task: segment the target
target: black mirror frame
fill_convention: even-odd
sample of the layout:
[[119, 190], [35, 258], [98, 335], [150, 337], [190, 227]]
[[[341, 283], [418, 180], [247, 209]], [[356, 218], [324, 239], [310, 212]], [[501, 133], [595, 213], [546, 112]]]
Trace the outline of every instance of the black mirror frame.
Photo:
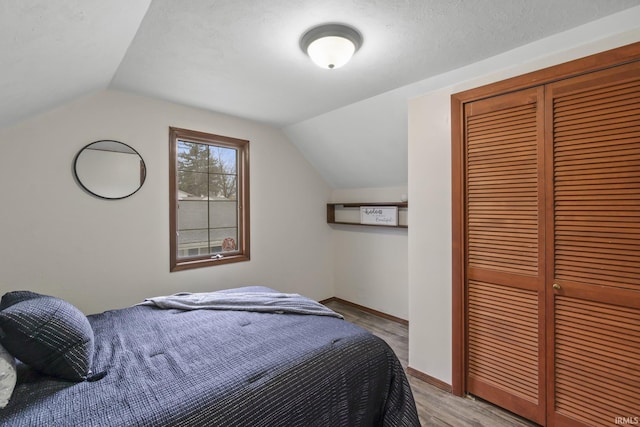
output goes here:
[[[140, 190], [146, 180], [147, 172], [147, 168], [143, 158], [138, 151], [129, 145], [120, 141], [105, 139], [103, 140], [97, 140], [90, 143], [81, 148], [74, 157], [73, 164], [73, 173], [74, 179], [81, 188], [86, 192], [101, 199], [108, 200], [119, 200], [127, 198], [131, 196]], [[106, 142], [106, 141], [120, 144], [128, 148], [140, 158], [140, 183], [136, 189], [132, 192], [123, 196], [117, 197], [109, 197], [98, 194], [92, 191], [83, 184], [77, 173], [77, 164], [79, 156], [81, 155], [83, 151], [94, 144], [101, 142]]]

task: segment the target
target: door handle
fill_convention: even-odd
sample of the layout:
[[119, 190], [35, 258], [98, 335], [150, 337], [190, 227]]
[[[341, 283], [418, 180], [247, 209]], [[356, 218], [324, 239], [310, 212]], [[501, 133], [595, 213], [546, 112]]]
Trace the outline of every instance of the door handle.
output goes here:
[[561, 289], [561, 286], [559, 285], [560, 284], [554, 283], [552, 287], [553, 287], [553, 289], [557, 291]]

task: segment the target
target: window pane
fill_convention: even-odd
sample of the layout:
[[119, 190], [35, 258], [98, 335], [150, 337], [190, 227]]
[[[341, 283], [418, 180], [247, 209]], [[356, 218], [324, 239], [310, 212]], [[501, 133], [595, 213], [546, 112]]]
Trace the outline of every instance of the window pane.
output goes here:
[[238, 228], [227, 228], [225, 229], [214, 229], [210, 230], [210, 234], [211, 242], [212, 246], [216, 246], [217, 252], [223, 252], [234, 251], [237, 249], [238, 235]]
[[232, 148], [228, 148], [216, 146], [209, 146], [210, 166], [209, 171], [212, 173], [217, 173], [236, 174], [237, 166], [237, 150]]
[[209, 248], [208, 233], [208, 229], [197, 230], [180, 231], [178, 235], [178, 253], [183, 255], [183, 251], [187, 251], [189, 256], [197, 256], [201, 248]]
[[238, 233], [238, 228], [223, 228], [219, 229], [212, 229], [188, 230], [179, 232], [178, 239], [178, 253], [181, 257], [185, 256], [212, 255], [222, 252], [234, 251], [237, 249]]
[[184, 200], [206, 198], [209, 193], [209, 177], [208, 173], [184, 171], [178, 171], [178, 200]]
[[209, 158], [208, 145], [178, 140], [177, 150], [178, 160], [178, 171], [207, 172], [209, 168]]
[[218, 201], [209, 201], [209, 228], [237, 227], [238, 220], [237, 207], [237, 202], [231, 201], [218, 200]]
[[178, 231], [197, 229], [205, 229], [209, 227], [207, 219], [208, 217], [208, 204], [207, 200], [191, 200], [187, 199], [179, 201], [177, 213]]
[[237, 178], [236, 174], [237, 168], [237, 150], [233, 149], [216, 146], [209, 146], [210, 159], [209, 194], [212, 199], [237, 199]]
[[235, 175], [221, 174], [209, 174], [209, 195], [212, 200], [237, 200], [237, 178]]

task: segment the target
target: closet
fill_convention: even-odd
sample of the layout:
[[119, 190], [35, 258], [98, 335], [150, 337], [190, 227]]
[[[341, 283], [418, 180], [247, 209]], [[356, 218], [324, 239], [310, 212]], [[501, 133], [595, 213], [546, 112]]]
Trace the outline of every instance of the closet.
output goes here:
[[454, 268], [454, 393], [475, 395], [546, 426], [607, 426], [640, 419], [640, 345], [640, 42], [612, 51], [452, 96]]

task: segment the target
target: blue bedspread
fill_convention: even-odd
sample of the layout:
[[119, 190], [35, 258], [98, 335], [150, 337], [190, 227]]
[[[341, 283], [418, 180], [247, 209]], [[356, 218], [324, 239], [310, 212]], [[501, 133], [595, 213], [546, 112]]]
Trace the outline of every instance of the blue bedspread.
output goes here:
[[419, 426], [414, 400], [407, 379], [397, 358], [385, 342], [351, 323], [334, 317], [292, 314], [276, 314], [242, 311], [160, 309], [152, 306], [136, 306], [89, 316], [96, 340], [94, 371], [108, 371], [105, 377], [95, 382], [70, 383], [42, 376], [22, 365], [19, 369], [19, 383], [8, 406], [0, 412], [0, 426], [265, 426]]

